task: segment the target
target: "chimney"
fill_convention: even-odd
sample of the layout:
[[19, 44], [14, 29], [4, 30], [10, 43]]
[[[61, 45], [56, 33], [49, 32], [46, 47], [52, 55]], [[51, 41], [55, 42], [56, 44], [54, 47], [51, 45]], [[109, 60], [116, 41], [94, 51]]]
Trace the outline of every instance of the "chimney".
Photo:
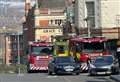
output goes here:
[[31, 4], [30, 6], [31, 1], [29, 0], [25, 0], [25, 16], [27, 16], [30, 9], [31, 9]]
[[36, 0], [36, 8], [38, 8], [38, 0]]

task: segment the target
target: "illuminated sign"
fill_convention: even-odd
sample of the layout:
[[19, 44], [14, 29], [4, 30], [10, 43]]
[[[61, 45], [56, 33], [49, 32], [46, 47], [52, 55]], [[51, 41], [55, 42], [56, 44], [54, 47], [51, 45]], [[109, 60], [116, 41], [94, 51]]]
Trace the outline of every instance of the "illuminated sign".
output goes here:
[[51, 29], [46, 28], [48, 29], [36, 29], [35, 34], [35, 40], [40, 40], [44, 41], [51, 42], [51, 36], [62, 35], [63, 34], [62, 29], [56, 28], [58, 29], [49, 28]]
[[53, 35], [62, 35], [63, 34], [62, 29], [38, 29], [35, 31], [36, 35], [50, 35], [48, 36]]
[[51, 37], [49, 36], [38, 36], [38, 39], [44, 41], [50, 42], [51, 41]]
[[38, 40], [42, 41], [51, 42], [51, 36], [43, 35], [45, 36], [41, 35], [43, 36], [39, 35], [35, 37], [35, 40], [38, 41]]

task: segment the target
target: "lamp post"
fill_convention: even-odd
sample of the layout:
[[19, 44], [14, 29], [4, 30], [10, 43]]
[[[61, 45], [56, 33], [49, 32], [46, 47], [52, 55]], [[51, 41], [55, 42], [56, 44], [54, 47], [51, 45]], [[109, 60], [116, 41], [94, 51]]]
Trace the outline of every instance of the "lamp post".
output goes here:
[[91, 37], [91, 33], [90, 26], [90, 17], [87, 17], [83, 20], [86, 21], [87, 25], [87, 34], [89, 38]]
[[6, 59], [6, 27], [4, 26], [1, 28], [3, 29], [4, 41], [4, 57], [3, 55], [4, 59], [4, 64], [7, 64]]
[[[17, 32], [17, 61], [18, 63], [16, 64], [20, 65], [20, 46], [19, 38], [19, 34]], [[18, 68], [18, 74], [20, 74], [20, 66]]]
[[16, 63], [18, 66], [18, 70], [17, 68], [18, 75], [19, 75], [21, 71], [20, 70], [20, 66], [19, 65], [21, 64], [20, 61], [21, 60], [20, 55], [20, 37], [19, 36], [20, 34], [16, 32], [11, 34], [15, 37], [16, 41], [15, 39], [15, 44], [13, 44], [17, 46], [16, 50], [17, 48], [16, 52], [17, 50], [17, 63]]
[[19, 65], [21, 64], [20, 61], [21, 60], [20, 55], [20, 43], [19, 39], [20, 41], [19, 36], [20, 34], [16, 32], [17, 33], [12, 33], [12, 34], [15, 38], [16, 39], [15, 42], [17, 44], [13, 44], [17, 46], [16, 50], [17, 48], [16, 52], [17, 50], [17, 63], [15, 64], [18, 64], [18, 69], [17, 70], [19, 75], [20, 73], [20, 66]]

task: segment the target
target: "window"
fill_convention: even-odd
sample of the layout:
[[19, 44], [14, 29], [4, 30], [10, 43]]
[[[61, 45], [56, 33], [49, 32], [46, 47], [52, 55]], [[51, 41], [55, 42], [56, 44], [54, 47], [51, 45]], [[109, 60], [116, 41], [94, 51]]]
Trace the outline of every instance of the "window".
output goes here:
[[88, 17], [89, 16], [94, 16], [95, 14], [95, 6], [94, 2], [86, 2], [87, 10]]
[[52, 29], [44, 29], [43, 32], [46, 33], [52, 33], [56, 30]]
[[83, 44], [76, 44], [75, 49], [76, 47], [76, 52], [81, 52], [82, 46], [81, 45]]
[[13, 44], [12, 47], [13, 50], [17, 50], [17, 44]]
[[61, 25], [62, 21], [61, 19], [57, 19], [59, 20], [55, 20], [55, 24], [57, 25]]
[[20, 50], [24, 49], [23, 48], [23, 43], [20, 43]]
[[11, 37], [8, 37], [8, 41], [12, 40], [11, 39]]
[[45, 29], [45, 30], [42, 31], [45, 33], [47, 33], [49, 31]]
[[58, 24], [58, 20], [55, 20], [55, 24]]
[[53, 24], [53, 20], [50, 20], [51, 23], [49, 24]]
[[89, 18], [90, 24], [89, 26], [91, 27], [95, 27], [95, 3], [91, 1], [92, 2], [86, 2], [87, 10], [87, 15], [90, 19]]

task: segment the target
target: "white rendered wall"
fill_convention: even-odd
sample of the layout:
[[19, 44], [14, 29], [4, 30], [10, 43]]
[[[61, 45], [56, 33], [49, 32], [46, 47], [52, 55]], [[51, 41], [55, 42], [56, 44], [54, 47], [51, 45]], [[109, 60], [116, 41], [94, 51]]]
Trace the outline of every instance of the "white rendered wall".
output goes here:
[[119, 14], [120, 16], [120, 0], [101, 0], [101, 27], [104, 28], [110, 28], [117, 27], [117, 20], [116, 20], [118, 16]]

